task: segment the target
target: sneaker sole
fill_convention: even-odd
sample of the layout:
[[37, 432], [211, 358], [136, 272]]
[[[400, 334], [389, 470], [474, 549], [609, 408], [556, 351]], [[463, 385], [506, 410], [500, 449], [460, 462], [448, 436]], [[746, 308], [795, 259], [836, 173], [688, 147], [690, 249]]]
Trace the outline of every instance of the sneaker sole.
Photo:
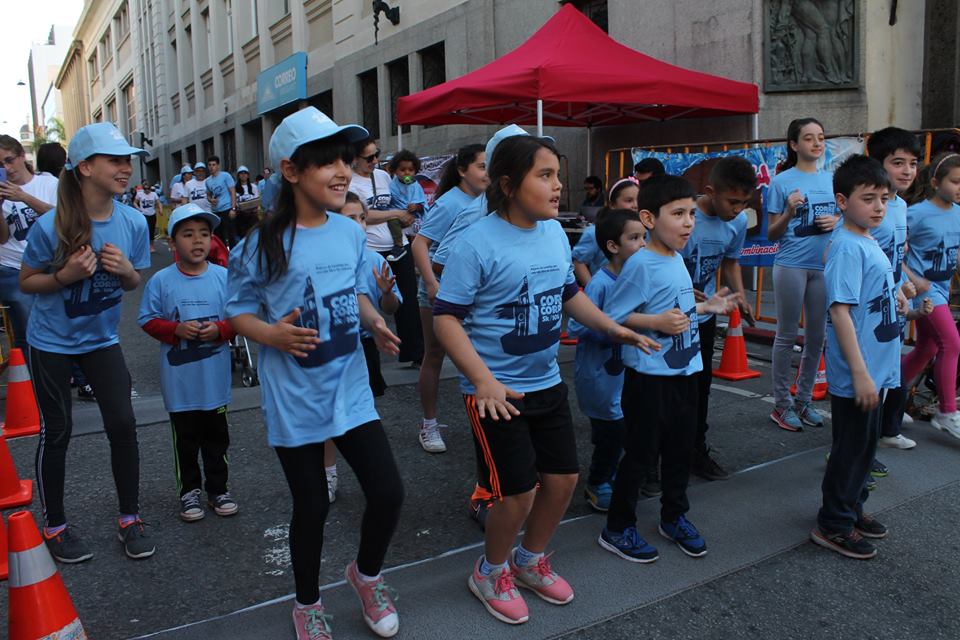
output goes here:
[[881, 534], [872, 533], [855, 526], [855, 530], [863, 536], [863, 537], [871, 539], [883, 539], [887, 537], [888, 533], [887, 530]]
[[531, 591], [540, 598], [548, 603], [560, 606], [567, 604], [574, 600], [574, 594], [572, 592], [570, 596], [567, 600], [561, 600], [549, 597], [536, 588], [523, 582], [519, 578], [515, 580], [515, 586]]
[[801, 417], [800, 419], [802, 424], [814, 428], [823, 428], [825, 425], [824, 421], [816, 422], [806, 420]]
[[199, 514], [195, 515], [191, 515], [185, 514], [181, 512], [179, 516], [182, 521], [187, 522], [195, 522], [201, 520], [205, 517], [205, 514], [202, 510]]
[[872, 554], [860, 554], [850, 551], [839, 546], [822, 536], [818, 529], [812, 529], [810, 535], [811, 540], [814, 544], [835, 552], [845, 557], [861, 560], [873, 559], [877, 554], [875, 549]]
[[445, 444], [442, 444], [438, 446], [425, 444], [422, 439], [418, 438], [419, 443], [424, 450], [429, 453], [443, 453], [447, 451]]
[[94, 554], [92, 552], [87, 554], [73, 558], [66, 558], [58, 556], [52, 553], [51, 554], [52, 557], [59, 562], [66, 564], [76, 564], [87, 561], [93, 558]]
[[603, 539], [602, 534], [598, 538], [598, 544], [604, 549], [630, 562], [644, 564], [653, 563], [659, 559], [659, 554], [651, 558], [638, 558], [626, 554], [613, 544]]
[[881, 442], [877, 444], [882, 448], [895, 449], [904, 450], [908, 450], [912, 449], [916, 447], [916, 443], [906, 446], [901, 446], [899, 443], [895, 444], [889, 444]]
[[229, 517], [237, 514], [239, 510], [239, 506], [235, 505], [231, 508], [227, 508], [225, 509], [216, 507], [212, 504], [210, 504], [211, 507], [218, 516], [225, 517]]
[[794, 433], [803, 431], [803, 427], [793, 427], [787, 424], [771, 413], [770, 419], [780, 428], [786, 431]]
[[890, 472], [886, 471], [872, 471], [871, 469], [870, 475], [875, 478], [883, 478], [888, 476]]
[[[145, 559], [150, 557], [156, 553], [156, 547], [138, 554], [131, 553], [124, 544], [124, 552], [129, 558], [134, 559]], [[118, 538], [122, 544], [124, 541], [122, 535], [118, 533]]]
[[490, 606], [480, 592], [478, 587], [476, 586], [472, 575], [468, 577], [468, 587], [471, 592], [483, 605], [488, 612], [494, 617], [502, 622], [509, 624], [516, 625], [524, 623], [528, 621], [530, 615], [517, 619], [512, 619], [498, 612]]
[[684, 552], [688, 557], [699, 558], [704, 556], [708, 553], [706, 548], [699, 552], [695, 552], [688, 549], [679, 542], [665, 532], [659, 525], [658, 530], [661, 536], [672, 542]]

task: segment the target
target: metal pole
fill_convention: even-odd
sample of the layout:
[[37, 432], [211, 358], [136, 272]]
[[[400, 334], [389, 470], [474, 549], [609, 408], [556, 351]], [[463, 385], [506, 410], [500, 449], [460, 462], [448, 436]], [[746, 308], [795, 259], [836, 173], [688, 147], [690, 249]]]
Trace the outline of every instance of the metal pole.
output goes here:
[[592, 175], [592, 127], [588, 124], [586, 132], [586, 146], [587, 150], [586, 163], [586, 175], [588, 176]]
[[397, 134], [397, 151], [399, 152], [402, 148], [402, 125], [398, 123]]
[[537, 99], [537, 137], [543, 137], [543, 103], [542, 99]]

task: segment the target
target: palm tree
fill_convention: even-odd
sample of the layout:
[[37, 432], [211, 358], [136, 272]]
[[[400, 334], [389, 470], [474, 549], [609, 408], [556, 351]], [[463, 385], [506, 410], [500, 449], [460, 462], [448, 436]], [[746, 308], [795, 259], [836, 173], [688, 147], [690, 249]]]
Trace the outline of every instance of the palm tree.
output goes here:
[[66, 136], [64, 123], [60, 117], [52, 117], [47, 121], [46, 133], [49, 140], [61, 142], [62, 144], [66, 143]]

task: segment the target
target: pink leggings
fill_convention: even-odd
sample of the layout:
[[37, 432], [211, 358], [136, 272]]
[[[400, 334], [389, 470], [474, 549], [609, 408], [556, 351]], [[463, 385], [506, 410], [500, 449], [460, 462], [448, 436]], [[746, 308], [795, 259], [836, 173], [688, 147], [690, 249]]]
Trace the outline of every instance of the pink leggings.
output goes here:
[[957, 411], [956, 398], [956, 382], [958, 363], [960, 352], [960, 335], [948, 305], [937, 305], [931, 315], [916, 320], [917, 328], [917, 339], [915, 347], [910, 353], [903, 357], [901, 362], [902, 378], [907, 384], [914, 379], [935, 356], [934, 374], [939, 400], [939, 408], [942, 413], [951, 413]]

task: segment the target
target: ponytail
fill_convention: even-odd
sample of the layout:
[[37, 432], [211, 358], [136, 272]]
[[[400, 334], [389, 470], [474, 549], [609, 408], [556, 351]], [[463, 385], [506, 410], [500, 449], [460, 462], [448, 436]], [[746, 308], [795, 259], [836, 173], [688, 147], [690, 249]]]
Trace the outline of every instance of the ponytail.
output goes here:
[[[444, 166], [442, 176], [434, 196], [434, 201], [448, 191], [459, 185], [462, 179], [459, 171], [466, 171], [480, 153], [484, 152], [484, 146], [479, 144], [469, 144], [459, 149], [455, 157], [450, 159]], [[485, 159], [489, 162], [490, 159]]]
[[90, 243], [92, 236], [92, 226], [82, 194], [79, 174], [74, 170], [62, 169], [60, 173], [57, 194], [56, 212], [54, 220], [54, 226], [58, 241], [51, 266], [55, 269], [59, 269], [66, 263], [70, 256], [84, 246]]
[[798, 156], [795, 150], [791, 148], [790, 143], [799, 141], [800, 134], [803, 128], [809, 124], [816, 124], [823, 129], [823, 125], [815, 118], [811, 117], [793, 119], [789, 124], [786, 136], [787, 140], [787, 157], [780, 171], [784, 171], [793, 167], [798, 163]]

